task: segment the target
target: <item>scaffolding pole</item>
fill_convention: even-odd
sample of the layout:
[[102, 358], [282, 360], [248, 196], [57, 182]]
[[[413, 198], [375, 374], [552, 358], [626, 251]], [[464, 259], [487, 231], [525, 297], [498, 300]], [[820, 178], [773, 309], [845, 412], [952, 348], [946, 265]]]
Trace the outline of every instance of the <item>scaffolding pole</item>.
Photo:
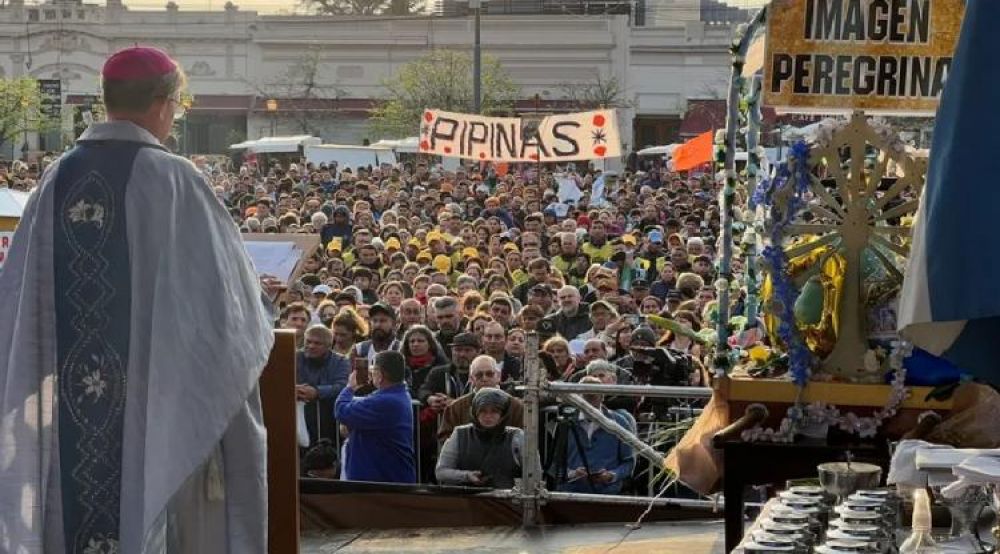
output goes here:
[[601, 384], [550, 382], [544, 385], [546, 392], [563, 395], [571, 393], [582, 394], [596, 394], [630, 396], [638, 396], [650, 398], [661, 398], [706, 399], [711, 398], [713, 390], [708, 387], [686, 387], [668, 386]]
[[520, 484], [520, 499], [522, 506], [522, 524], [526, 527], [535, 527], [538, 522], [539, 503], [543, 489], [539, 452], [540, 432], [539, 422], [540, 414], [539, 406], [542, 380], [539, 355], [539, 335], [532, 331], [526, 336], [525, 368], [525, 389], [523, 398], [524, 410], [524, 446], [522, 454], [522, 476]]

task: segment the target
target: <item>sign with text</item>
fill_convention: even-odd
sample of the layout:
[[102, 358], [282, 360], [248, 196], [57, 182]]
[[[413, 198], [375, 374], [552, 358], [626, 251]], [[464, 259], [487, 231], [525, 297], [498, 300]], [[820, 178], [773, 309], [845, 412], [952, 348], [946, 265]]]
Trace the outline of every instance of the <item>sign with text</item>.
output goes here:
[[40, 95], [40, 112], [45, 116], [51, 119], [57, 119], [61, 117], [62, 98], [61, 83], [60, 79], [39, 79], [38, 84]]
[[621, 156], [621, 147], [614, 110], [607, 110], [551, 115], [529, 125], [520, 118], [502, 118], [425, 109], [420, 126], [420, 153], [487, 161], [516, 162], [562, 162], [588, 160]]
[[965, 7], [965, 0], [774, 0], [769, 8], [764, 87], [766, 105], [791, 111], [840, 112], [854, 110], [893, 113], [933, 113], [936, 109], [951, 65]]

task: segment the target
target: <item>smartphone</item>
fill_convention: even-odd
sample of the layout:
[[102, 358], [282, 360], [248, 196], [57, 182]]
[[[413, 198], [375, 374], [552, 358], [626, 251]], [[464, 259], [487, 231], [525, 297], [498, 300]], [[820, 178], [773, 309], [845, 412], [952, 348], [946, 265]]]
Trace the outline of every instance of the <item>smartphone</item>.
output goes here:
[[366, 357], [355, 356], [353, 360], [353, 369], [357, 376], [357, 385], [367, 384], [369, 381], [368, 361]]

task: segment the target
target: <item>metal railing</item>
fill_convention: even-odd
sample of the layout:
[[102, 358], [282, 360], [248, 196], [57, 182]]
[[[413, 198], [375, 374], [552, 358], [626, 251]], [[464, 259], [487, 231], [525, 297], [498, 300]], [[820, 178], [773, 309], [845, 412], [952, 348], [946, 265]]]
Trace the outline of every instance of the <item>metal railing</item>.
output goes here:
[[[599, 384], [547, 381], [538, 356], [539, 340], [537, 334], [528, 333], [524, 363], [524, 384], [515, 389], [523, 394], [525, 436], [522, 465], [522, 477], [513, 490], [483, 491], [483, 495], [509, 499], [521, 505], [523, 524], [531, 526], [536, 522], [539, 506], [550, 500], [569, 500], [618, 504], [711, 508], [718, 505], [718, 499], [669, 496], [654, 499], [666, 455], [650, 444], [666, 450], [673, 446], [672, 442], [663, 443], [662, 432], [699, 415], [703, 406], [712, 395], [712, 388], [704, 387]], [[640, 495], [589, 494], [546, 490], [544, 468], [549, 467], [560, 414], [560, 407], [568, 405], [581, 412], [584, 416], [634, 449], [636, 455], [650, 461], [647, 468], [634, 468], [631, 479]], [[583, 399], [581, 394], [669, 399], [671, 405], [656, 419], [638, 418], [635, 433], [624, 428]], [[422, 476], [424, 455], [419, 420], [421, 405], [418, 400], [413, 400], [414, 428], [414, 458], [418, 476]], [[342, 445], [339, 425], [335, 424], [331, 437], [325, 432], [326, 438], [331, 438], [340, 454]], [[543, 406], [543, 401], [551, 403], [552, 396], [558, 398], [560, 404]], [[431, 448], [437, 449], [440, 443], [433, 441]], [[687, 496], [695, 496], [691, 491], [685, 491]], [[638, 486], [644, 479], [646, 486]]]

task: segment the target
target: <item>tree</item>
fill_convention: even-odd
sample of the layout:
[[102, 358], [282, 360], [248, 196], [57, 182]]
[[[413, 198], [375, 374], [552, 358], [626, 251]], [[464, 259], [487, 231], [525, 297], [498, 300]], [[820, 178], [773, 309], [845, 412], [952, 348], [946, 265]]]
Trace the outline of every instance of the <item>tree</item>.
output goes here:
[[409, 15], [423, 13], [426, 4], [420, 0], [303, 0], [304, 5], [319, 14], [334, 15], [352, 15], [363, 16], [386, 15]]
[[336, 101], [344, 96], [345, 92], [334, 84], [324, 84], [320, 66], [321, 59], [319, 50], [311, 50], [293, 64], [288, 69], [277, 81], [258, 88], [258, 94], [266, 98], [273, 98], [279, 101], [279, 111], [283, 120], [291, 120], [299, 131], [305, 134], [319, 135], [324, 121], [336, 115]]
[[626, 95], [626, 90], [621, 84], [616, 77], [604, 78], [599, 73], [595, 73], [593, 81], [582, 83], [564, 83], [560, 85], [563, 96], [571, 102], [573, 108], [581, 110], [591, 110], [599, 108], [625, 108], [632, 107], [633, 103]]
[[0, 79], [0, 143], [7, 144], [17, 144], [26, 133], [37, 132], [45, 132], [58, 126], [58, 122], [41, 114], [42, 100], [37, 80], [29, 77], [21, 77], [13, 79]]
[[[470, 113], [474, 111], [473, 92], [472, 59], [468, 53], [449, 50], [434, 50], [425, 56], [403, 66], [394, 78], [382, 82], [387, 91], [382, 103], [372, 111], [370, 122], [375, 135], [384, 138], [401, 138], [417, 135], [421, 115], [425, 109]], [[485, 115], [506, 115], [511, 113], [519, 93], [519, 88], [504, 70], [496, 58], [484, 54], [482, 59], [481, 76], [481, 113]]]

